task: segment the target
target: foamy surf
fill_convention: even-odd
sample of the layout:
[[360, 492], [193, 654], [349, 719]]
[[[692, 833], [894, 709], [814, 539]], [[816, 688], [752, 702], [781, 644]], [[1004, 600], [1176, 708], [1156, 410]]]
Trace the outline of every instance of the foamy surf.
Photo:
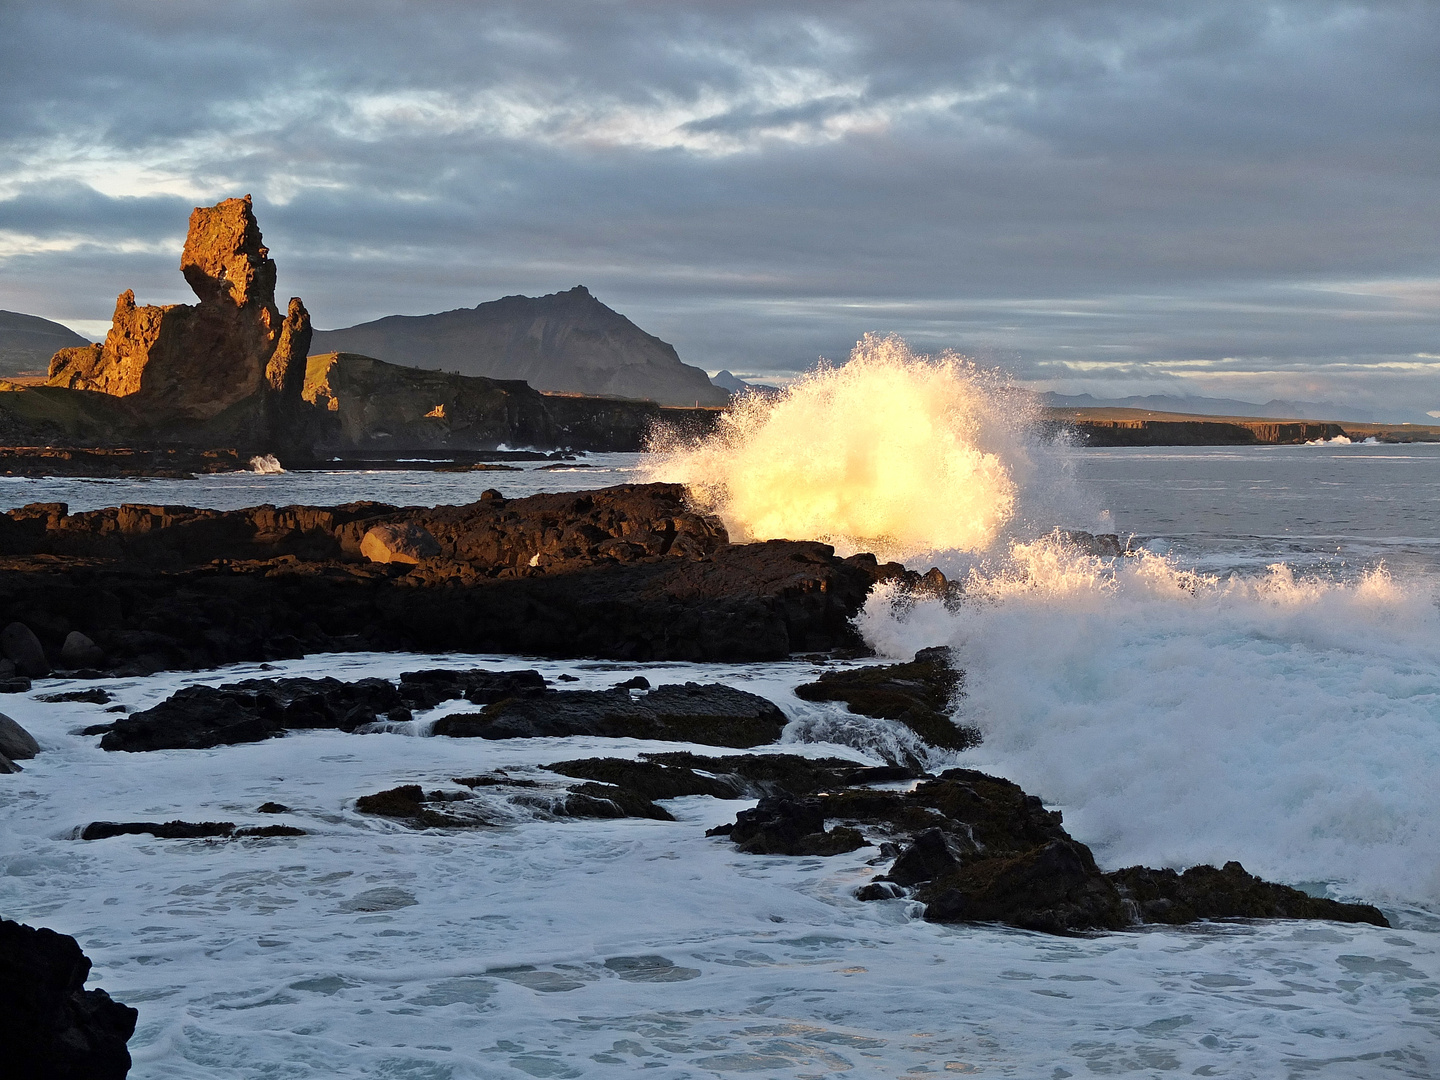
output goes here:
[[1253, 578], [1203, 576], [1153, 554], [1107, 561], [1050, 541], [1015, 545], [1007, 559], [971, 574], [959, 604], [922, 599], [897, 605], [893, 594], [875, 594], [859, 621], [866, 639], [884, 656], [902, 656], [938, 642], [953, 645], [968, 676], [959, 718], [982, 729], [986, 740], [965, 763], [1009, 777], [1065, 810], [1068, 825], [1111, 867], [1138, 864], [1180, 867], [1237, 858], [1255, 874], [1378, 901], [1440, 905], [1440, 693], [1440, 623], [1430, 580], [1395, 581], [1381, 567], [1348, 584], [1297, 577], [1283, 564]]

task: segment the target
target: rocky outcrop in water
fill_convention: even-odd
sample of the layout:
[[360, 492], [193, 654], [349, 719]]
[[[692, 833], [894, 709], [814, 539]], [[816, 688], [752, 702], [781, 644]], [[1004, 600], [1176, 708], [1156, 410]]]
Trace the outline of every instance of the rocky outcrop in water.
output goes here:
[[[850, 621], [875, 581], [906, 576], [905, 568], [866, 556], [838, 559], [827, 544], [783, 541], [732, 546], [717, 520], [689, 510], [678, 485], [630, 485], [578, 494], [541, 495], [519, 500], [490, 497], [466, 506], [404, 509], [366, 502], [333, 507], [264, 507], [224, 512], [177, 507], [129, 506], [71, 515], [62, 504], [39, 504], [0, 515], [0, 605], [37, 635], [53, 665], [71, 631], [84, 633], [106, 658], [96, 670], [145, 672], [354, 649], [497, 652], [624, 659], [752, 660], [781, 658], [793, 652], [862, 647]], [[414, 565], [370, 563], [359, 550], [370, 529], [401, 522], [425, 529], [441, 552]]]
[[479, 713], [450, 714], [438, 720], [434, 728], [435, 735], [492, 739], [586, 736], [650, 739], [735, 747], [750, 747], [776, 742], [786, 722], [784, 714], [766, 698], [722, 685], [702, 685], [691, 682], [636, 692], [621, 688], [602, 691], [552, 691], [503, 699]]
[[3, 1059], [3, 1074], [16, 1080], [124, 1080], [132, 1063], [125, 1044], [134, 1032], [138, 1011], [112, 1000], [104, 990], [83, 988], [92, 966], [74, 938], [45, 929], [0, 919], [0, 1055]]
[[200, 302], [196, 305], [136, 306], [133, 290], [121, 293], [105, 343], [57, 351], [50, 364], [49, 385], [133, 398], [157, 422], [204, 423], [212, 433], [229, 432], [262, 438], [291, 422], [299, 406], [311, 331], [308, 314], [299, 298], [292, 298], [284, 317], [275, 305], [276, 266], [263, 242], [249, 196], [194, 210], [181, 259], [181, 271]]
[[647, 333], [591, 295], [584, 286], [541, 297], [512, 296], [473, 307], [424, 316], [393, 316], [340, 330], [316, 331], [314, 343], [317, 351], [345, 351], [363, 354], [394, 364], [499, 380], [523, 380], [538, 391], [651, 400], [659, 404], [681, 406], [722, 406], [728, 404], [729, 393], [711, 383], [703, 370], [683, 364], [672, 346]]

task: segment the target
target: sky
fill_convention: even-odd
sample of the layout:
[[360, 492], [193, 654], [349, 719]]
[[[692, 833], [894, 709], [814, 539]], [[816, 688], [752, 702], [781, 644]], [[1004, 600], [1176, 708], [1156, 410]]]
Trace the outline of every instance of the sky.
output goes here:
[[190, 208], [250, 192], [286, 296], [301, 295], [320, 328], [584, 286], [697, 365], [783, 379], [825, 357], [841, 361], [863, 332], [900, 333], [920, 351], [960, 350], [1037, 388], [1107, 397], [1144, 393], [1343, 402], [1393, 416], [1440, 409], [1440, 3], [1099, 0], [726, 2], [248, 0], [0, 0], [0, 307], [55, 319], [98, 338], [122, 289], [151, 304], [191, 300], [176, 268]]

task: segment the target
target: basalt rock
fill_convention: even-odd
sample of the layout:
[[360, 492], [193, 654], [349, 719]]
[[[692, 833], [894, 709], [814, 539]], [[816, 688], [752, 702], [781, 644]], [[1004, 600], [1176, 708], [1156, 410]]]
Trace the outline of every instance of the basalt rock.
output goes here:
[[0, 1046], [3, 1050], [5, 1076], [23, 1080], [124, 1080], [132, 1063], [125, 1044], [134, 1032], [138, 1011], [113, 1000], [102, 990], [83, 989], [92, 965], [73, 938], [43, 927], [39, 929], [0, 919]]
[[1239, 863], [1232, 860], [1219, 869], [1209, 865], [1196, 865], [1179, 874], [1172, 869], [1126, 868], [1107, 875], [1125, 898], [1138, 906], [1142, 918], [1148, 922], [1182, 924], [1201, 919], [1246, 918], [1297, 918], [1369, 923], [1381, 927], [1390, 925], [1381, 912], [1371, 905], [1342, 903], [1312, 896], [1292, 887], [1266, 882], [1247, 873]]
[[251, 679], [218, 687], [194, 686], [183, 688], [150, 709], [130, 714], [109, 724], [87, 728], [85, 734], [102, 734], [102, 749], [133, 752], [163, 749], [195, 749], [263, 740], [293, 729], [321, 728], [354, 731], [383, 719], [393, 722], [413, 719], [412, 709], [430, 708], [443, 701], [463, 698], [480, 705], [543, 692], [545, 680], [534, 670], [509, 672], [432, 670], [402, 673], [398, 686], [378, 677], [348, 683], [332, 678]]
[[586, 691], [548, 691], [540, 695], [499, 701], [479, 713], [450, 714], [436, 722], [435, 735], [497, 739], [572, 736], [576, 735], [665, 740], [747, 748], [776, 741], [787, 719], [769, 699], [725, 686], [688, 684], [661, 686], [639, 697], [626, 690]]
[[299, 298], [292, 298], [283, 317], [274, 300], [276, 268], [264, 243], [248, 196], [193, 210], [181, 259], [181, 272], [201, 303], [197, 305], [136, 306], [133, 290], [120, 294], [105, 344], [62, 349], [51, 359], [48, 385], [134, 399], [151, 423], [181, 430], [187, 425], [214, 435], [230, 434], [258, 442], [270, 442], [299, 415], [311, 330], [308, 313]]
[[735, 823], [727, 828], [726, 834], [744, 852], [751, 854], [780, 855], [837, 855], [865, 846], [866, 841], [856, 829], [845, 827], [825, 829], [825, 806], [819, 799], [797, 797], [784, 793], [763, 797], [754, 809], [739, 812]]
[[799, 686], [794, 690], [797, 696], [808, 701], [844, 701], [851, 712], [871, 717], [896, 720], [907, 725], [930, 745], [952, 749], [964, 749], [979, 743], [979, 734], [973, 729], [957, 725], [949, 715], [962, 683], [964, 675], [952, 666], [950, 649], [941, 647], [920, 650], [911, 662], [880, 667], [868, 667], [822, 674], [817, 681]]
[[[403, 509], [374, 503], [220, 511], [136, 504], [70, 515], [63, 504], [38, 504], [0, 515], [0, 607], [34, 627], [46, 650], [57, 655], [68, 632], [79, 630], [103, 650], [106, 670], [119, 675], [277, 659], [318, 651], [390, 650], [590, 656], [624, 660], [777, 660], [791, 653], [863, 648], [851, 621], [876, 581], [907, 579], [905, 568], [862, 555], [840, 560], [827, 544], [785, 541], [731, 545], [718, 520], [687, 508], [681, 485], [647, 484], [512, 500], [491, 496], [465, 506]], [[415, 566], [368, 563], [359, 551], [364, 537], [375, 526], [402, 523], [423, 527], [440, 545], [440, 554]]]

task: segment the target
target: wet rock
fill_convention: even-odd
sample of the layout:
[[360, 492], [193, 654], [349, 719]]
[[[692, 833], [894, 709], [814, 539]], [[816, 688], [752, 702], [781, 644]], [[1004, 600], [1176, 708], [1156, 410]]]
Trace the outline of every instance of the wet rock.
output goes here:
[[950, 650], [938, 647], [921, 650], [910, 663], [824, 673], [817, 681], [795, 688], [796, 695], [808, 701], [843, 701], [852, 712], [871, 717], [896, 720], [907, 725], [931, 746], [963, 750], [980, 742], [978, 732], [955, 724], [949, 715], [963, 680], [963, 674], [952, 667]]
[[125, 1044], [134, 1032], [138, 1011], [113, 1000], [104, 991], [83, 989], [92, 965], [73, 937], [0, 919], [0, 1039], [6, 1076], [21, 1080], [123, 1080], [132, 1064]]
[[107, 704], [112, 700], [110, 694], [102, 688], [93, 687], [84, 690], [47, 694], [38, 696], [37, 700], [48, 703], [82, 702], [96, 704]]
[[1266, 882], [1249, 874], [1238, 862], [1230, 861], [1221, 870], [1209, 865], [1196, 865], [1179, 874], [1172, 869], [1126, 868], [1107, 875], [1126, 899], [1137, 905], [1143, 922], [1182, 924], [1204, 919], [1249, 918], [1280, 918], [1325, 919], [1341, 922], [1364, 923], [1385, 927], [1390, 925], [1382, 913], [1371, 905], [1342, 903], [1309, 895], [1288, 886]]
[[542, 694], [497, 702], [479, 713], [452, 714], [435, 722], [435, 735], [497, 739], [585, 735], [690, 742], [722, 746], [749, 747], [776, 741], [786, 721], [783, 713], [766, 698], [724, 686], [689, 683], [662, 686], [635, 700], [626, 690], [586, 691], [546, 691]]
[[81, 830], [80, 840], [97, 840], [126, 835], [151, 835], [160, 839], [196, 839], [231, 836], [236, 830], [235, 824], [230, 822], [203, 822], [195, 823], [176, 820], [164, 823], [146, 822], [115, 822], [99, 821], [88, 824]]
[[880, 900], [904, 898], [906, 894], [905, 889], [899, 885], [885, 880], [876, 880], [858, 888], [854, 894], [856, 899], [864, 902]]
[[903, 849], [886, 875], [886, 880], [902, 886], [912, 886], [939, 878], [960, 868], [963, 856], [955, 840], [939, 828], [931, 828], [918, 833], [909, 845]]
[[22, 622], [11, 622], [0, 631], [0, 650], [14, 665], [18, 675], [31, 678], [41, 678], [49, 675], [52, 670], [39, 640], [31, 629]]
[[360, 546], [360, 553], [371, 562], [384, 564], [393, 563], [417, 565], [423, 560], [437, 556], [441, 553], [441, 548], [429, 531], [414, 523], [400, 522], [372, 527], [363, 536]]
[[638, 675], [615, 685], [612, 689], [621, 690], [649, 690], [651, 686], [650, 681], [643, 676]]
[[3, 754], [0, 754], [0, 775], [20, 773], [24, 771], [23, 768], [7, 757]]
[[257, 812], [262, 813], [271, 814], [284, 813], [289, 812], [291, 808], [283, 804], [272, 801], [268, 801], [257, 807]]
[[427, 795], [419, 785], [407, 784], [356, 799], [356, 810], [361, 813], [400, 820], [415, 828], [472, 828], [490, 823], [479, 816], [458, 816], [444, 808], [447, 804], [456, 801], [454, 797], [447, 799], [443, 792], [432, 792]]
[[539, 694], [545, 690], [545, 679], [535, 670], [509, 671], [429, 669], [401, 674], [399, 688], [402, 699], [411, 709], [429, 709], [445, 701], [463, 698], [475, 704], [489, 704], [513, 697]]
[[7, 693], [22, 693], [27, 692], [33, 687], [30, 678], [20, 677], [0, 679], [0, 694]]
[[268, 680], [248, 680], [219, 687], [193, 686], [183, 688], [156, 706], [114, 721], [101, 740], [103, 750], [136, 752], [160, 749], [194, 749], [264, 740], [295, 728], [331, 728], [351, 731], [376, 721], [378, 715], [403, 705], [400, 693], [391, 682], [376, 678], [347, 682], [334, 679], [291, 678]]
[[1119, 929], [1129, 922], [1117, 890], [1098, 870], [1088, 847], [1072, 840], [1056, 840], [1009, 858], [992, 858], [969, 862], [920, 890], [916, 897], [926, 903], [925, 919], [937, 922], [996, 921], [1027, 929], [1059, 934], [1095, 929]]
[[627, 817], [669, 821], [675, 821], [673, 815], [638, 792], [626, 788], [604, 783], [588, 783], [573, 787], [563, 800], [548, 808], [553, 815], [565, 817], [618, 818]]
[[912, 778], [917, 774], [902, 767], [867, 767], [839, 758], [810, 758], [792, 754], [765, 754], [718, 756], [705, 756], [685, 751], [641, 754], [645, 760], [671, 769], [710, 774], [743, 797], [756, 797], [783, 792], [798, 795], [837, 790], [858, 785]]
[[850, 851], [865, 845], [864, 837], [854, 828], [840, 827], [826, 831], [824, 807], [818, 799], [796, 797], [783, 793], [762, 798], [754, 809], [740, 812], [728, 835], [741, 851], [751, 854], [793, 855], [833, 855]]
[[63, 642], [60, 655], [61, 663], [68, 669], [100, 668], [104, 663], [105, 659], [104, 652], [86, 635], [77, 630], [68, 633]]
[[567, 776], [595, 781], [632, 791], [649, 800], [666, 799], [692, 795], [706, 795], [721, 799], [741, 798], [747, 792], [737, 785], [724, 779], [702, 775], [688, 768], [668, 766], [652, 761], [639, 761], [615, 758], [595, 758], [559, 762], [546, 766], [548, 770]]
[[35, 757], [40, 751], [40, 746], [29, 732], [7, 715], [0, 713], [0, 753], [12, 760], [25, 760]]
[[305, 836], [306, 832], [302, 829], [292, 826], [275, 824], [266, 826], [253, 826], [237, 828], [232, 835], [236, 838], [272, 838]]

